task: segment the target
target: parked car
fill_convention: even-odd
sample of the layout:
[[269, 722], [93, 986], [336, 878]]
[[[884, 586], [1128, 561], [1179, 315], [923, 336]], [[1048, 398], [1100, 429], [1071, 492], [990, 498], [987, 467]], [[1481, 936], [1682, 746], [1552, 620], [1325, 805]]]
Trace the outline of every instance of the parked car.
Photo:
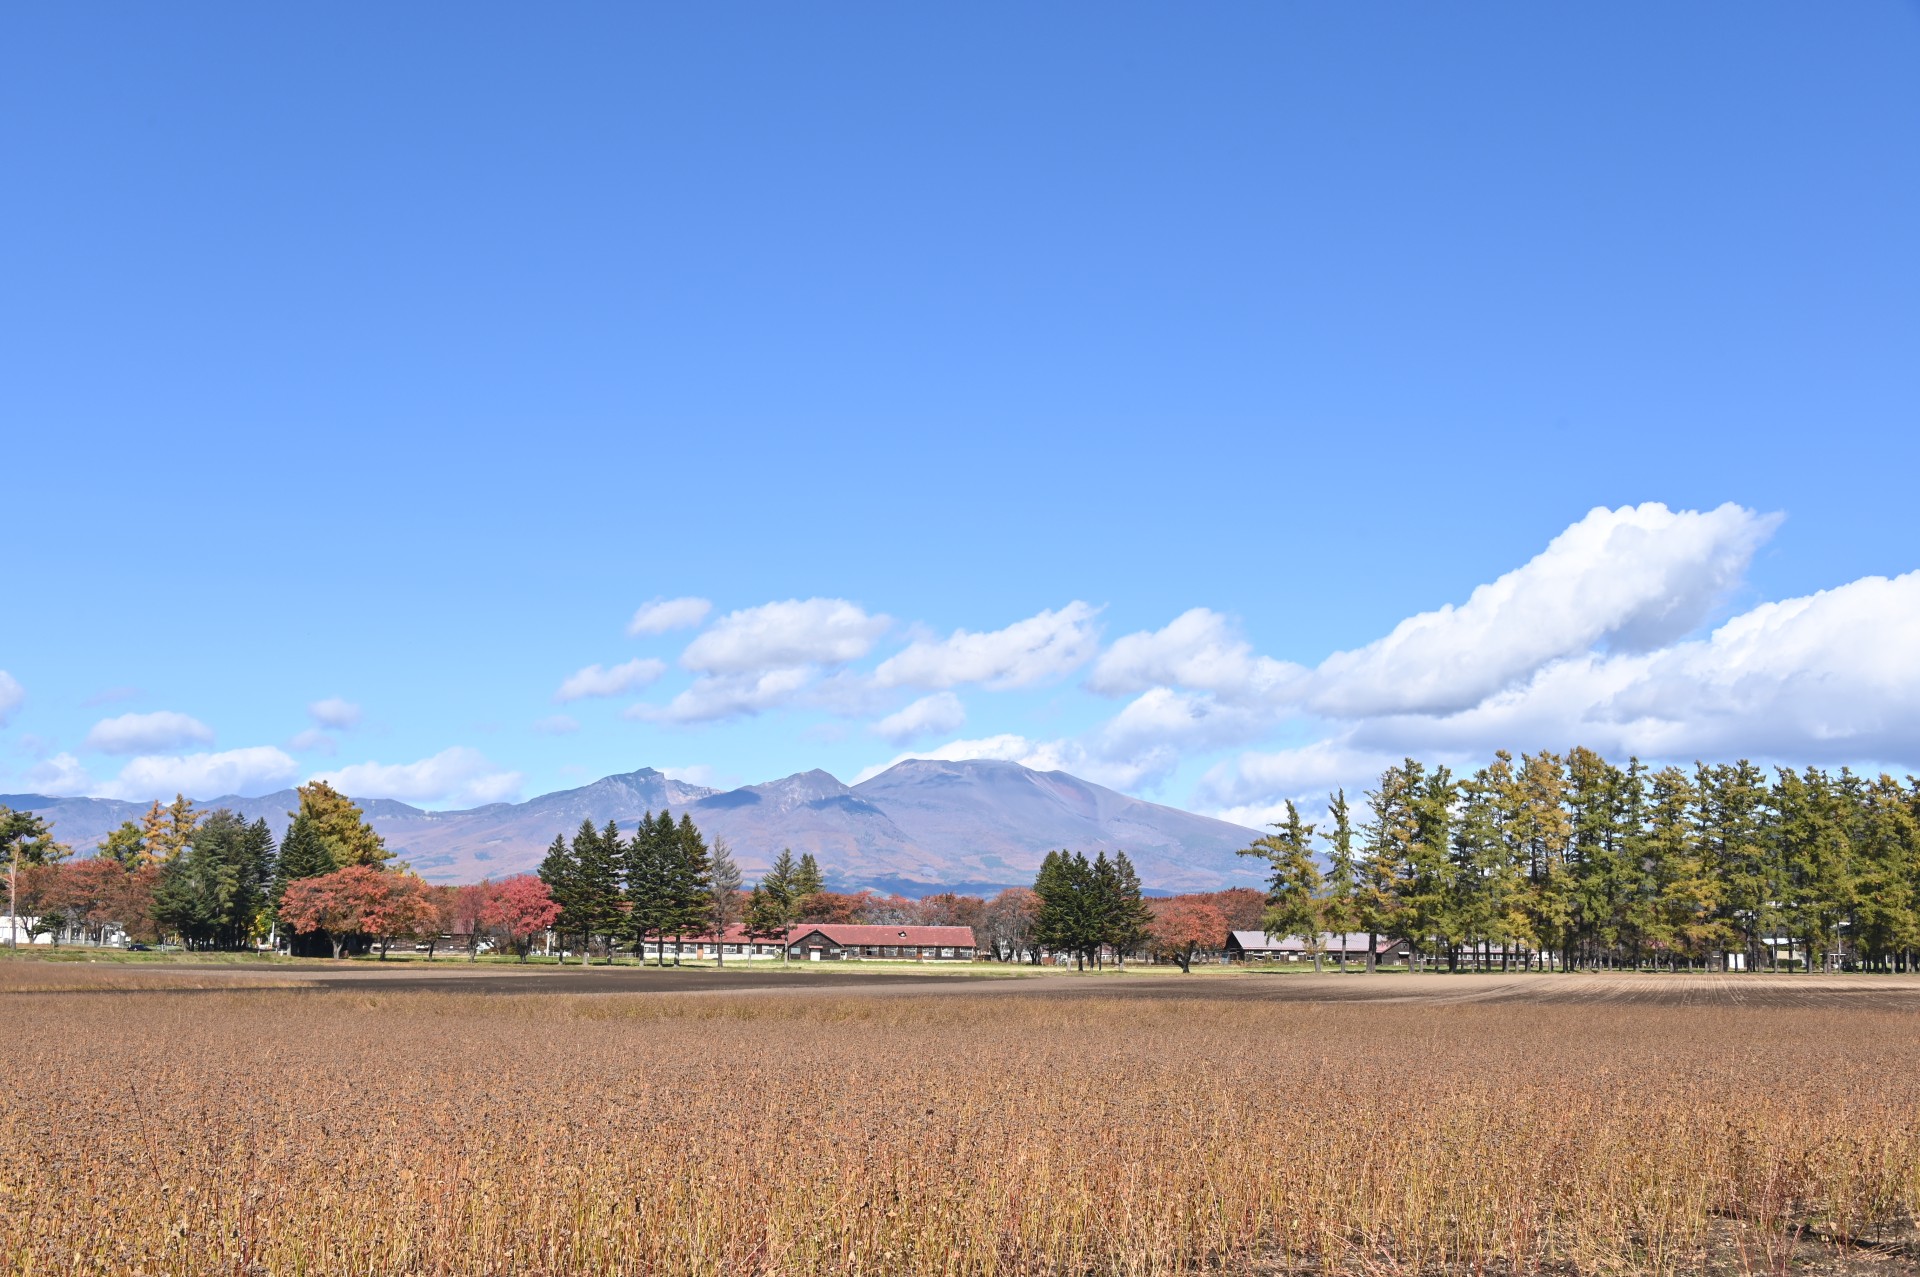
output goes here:
[[151, 952], [153, 947], [145, 943], [138, 942], [127, 945], [127, 951], [132, 952]]

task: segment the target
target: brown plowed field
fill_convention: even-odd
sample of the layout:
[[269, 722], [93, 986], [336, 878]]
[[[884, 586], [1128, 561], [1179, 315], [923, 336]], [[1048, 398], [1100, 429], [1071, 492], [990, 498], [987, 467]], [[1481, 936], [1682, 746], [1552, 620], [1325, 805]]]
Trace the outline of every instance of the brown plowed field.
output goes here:
[[1147, 973], [980, 978], [956, 971], [529, 969], [392, 963], [130, 966], [0, 961], [10, 1081], [0, 1101], [0, 1275], [559, 1277], [1129, 1277], [1490, 1274], [1920, 1274], [1920, 980], [1884, 977]]

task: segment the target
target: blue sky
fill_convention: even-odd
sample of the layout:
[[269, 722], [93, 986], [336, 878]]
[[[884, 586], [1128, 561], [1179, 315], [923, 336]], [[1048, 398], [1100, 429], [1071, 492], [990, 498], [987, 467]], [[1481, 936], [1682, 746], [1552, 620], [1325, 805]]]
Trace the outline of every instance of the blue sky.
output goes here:
[[[1362, 782], [1381, 758], [1546, 747], [1920, 766], [1920, 528], [1910, 512], [1920, 435], [1920, 7], [1738, 3], [1676, 6], [732, 6], [45, 6], [0, 14], [0, 325], [10, 607], [0, 644], [0, 790], [146, 795], [264, 789], [317, 773], [433, 807], [528, 795], [649, 764], [722, 785], [823, 766], [847, 780], [901, 755], [980, 751], [1060, 766], [1155, 799], [1256, 819], [1282, 797]], [[628, 632], [649, 602], [688, 599], [675, 613]]]

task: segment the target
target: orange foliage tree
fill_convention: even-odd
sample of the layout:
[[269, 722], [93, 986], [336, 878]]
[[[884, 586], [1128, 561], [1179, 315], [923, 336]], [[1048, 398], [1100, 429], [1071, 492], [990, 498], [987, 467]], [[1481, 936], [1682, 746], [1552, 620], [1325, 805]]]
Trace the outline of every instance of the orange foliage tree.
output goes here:
[[1149, 943], [1156, 956], [1170, 958], [1178, 963], [1184, 972], [1190, 973], [1192, 957], [1200, 949], [1214, 950], [1224, 947], [1229, 929], [1227, 916], [1218, 908], [1202, 899], [1189, 896], [1151, 901], [1153, 917], [1148, 928]]

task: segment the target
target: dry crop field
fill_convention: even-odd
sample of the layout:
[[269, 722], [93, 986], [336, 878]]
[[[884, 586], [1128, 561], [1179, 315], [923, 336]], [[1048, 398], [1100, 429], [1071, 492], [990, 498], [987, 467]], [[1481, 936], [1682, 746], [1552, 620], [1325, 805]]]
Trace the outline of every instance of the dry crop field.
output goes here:
[[[6, 1274], [869, 1274], [1037, 1274], [1919, 1271], [1911, 1222], [1920, 1194], [1920, 1003], [1905, 982], [1863, 983], [1736, 1004], [1728, 982], [1639, 984], [1573, 976], [1472, 984], [1414, 977], [1155, 983], [1107, 997], [1092, 983], [996, 982], [989, 987], [600, 994], [318, 988], [127, 989], [102, 976], [98, 989], [0, 984], [10, 1077], [0, 1099], [0, 1238]], [[1366, 1000], [1318, 1001], [1313, 989], [1365, 991]]]

